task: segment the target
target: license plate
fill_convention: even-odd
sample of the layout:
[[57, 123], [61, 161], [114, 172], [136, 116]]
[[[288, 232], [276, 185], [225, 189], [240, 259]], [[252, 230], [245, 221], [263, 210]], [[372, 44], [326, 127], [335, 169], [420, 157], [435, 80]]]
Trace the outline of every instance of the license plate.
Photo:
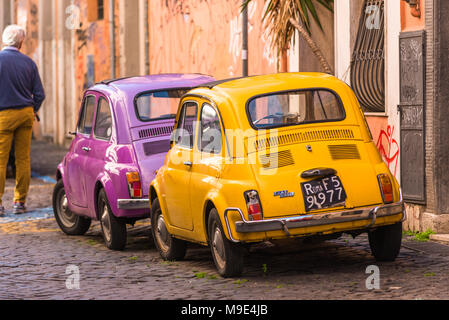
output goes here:
[[301, 184], [302, 191], [305, 204], [306, 212], [340, 206], [344, 205], [347, 197], [345, 190], [338, 176], [327, 176], [329, 177], [322, 178]]

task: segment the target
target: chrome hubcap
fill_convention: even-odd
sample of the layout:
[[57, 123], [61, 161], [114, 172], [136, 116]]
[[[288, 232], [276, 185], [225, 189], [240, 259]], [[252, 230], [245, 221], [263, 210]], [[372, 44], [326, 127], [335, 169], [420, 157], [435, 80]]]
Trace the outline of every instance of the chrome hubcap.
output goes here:
[[156, 232], [156, 236], [158, 243], [160, 247], [163, 251], [168, 251], [169, 249], [170, 240], [170, 236], [166, 228], [165, 222], [163, 217], [161, 213], [157, 219]]
[[212, 248], [217, 264], [221, 267], [219, 268], [224, 268], [225, 264], [225, 258], [226, 260], [225, 254], [225, 250], [223, 241], [223, 237], [221, 231], [217, 226], [213, 234], [212, 243]]
[[103, 212], [101, 218], [101, 223], [103, 231], [103, 233], [105, 237], [107, 242], [109, 242], [111, 239], [111, 226], [109, 213], [108, 209], [106, 205], [104, 205], [103, 210]]
[[63, 193], [59, 198], [59, 215], [60, 219], [64, 226], [70, 228], [74, 226], [76, 222], [76, 215], [69, 210], [68, 205], [68, 201], [65, 193]]

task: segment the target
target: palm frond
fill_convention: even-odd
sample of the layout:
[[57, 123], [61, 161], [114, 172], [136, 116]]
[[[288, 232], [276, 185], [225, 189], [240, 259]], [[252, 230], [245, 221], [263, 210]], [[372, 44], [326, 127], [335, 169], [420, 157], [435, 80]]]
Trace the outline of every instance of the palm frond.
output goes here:
[[[268, 31], [273, 40], [272, 45], [278, 53], [284, 52], [289, 49], [291, 44], [295, 42], [295, 35], [299, 25], [305, 29], [309, 36], [311, 35], [311, 24], [313, 20], [322, 31], [323, 29], [317, 9], [318, 4], [333, 13], [333, 6], [334, 0], [266, 0], [267, 6], [263, 18], [263, 20]], [[242, 11], [246, 8], [252, 0], [246, 0], [242, 5]], [[297, 24], [291, 22], [299, 22]]]

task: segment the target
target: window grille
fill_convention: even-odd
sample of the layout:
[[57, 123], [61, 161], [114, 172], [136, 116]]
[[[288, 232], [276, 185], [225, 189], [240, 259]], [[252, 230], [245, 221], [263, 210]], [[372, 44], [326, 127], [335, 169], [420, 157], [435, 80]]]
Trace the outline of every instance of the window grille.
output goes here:
[[363, 8], [351, 63], [351, 84], [355, 92], [362, 107], [365, 112], [385, 112], [385, 60], [384, 49], [385, 45], [384, 24], [384, 0], [365, 0]]

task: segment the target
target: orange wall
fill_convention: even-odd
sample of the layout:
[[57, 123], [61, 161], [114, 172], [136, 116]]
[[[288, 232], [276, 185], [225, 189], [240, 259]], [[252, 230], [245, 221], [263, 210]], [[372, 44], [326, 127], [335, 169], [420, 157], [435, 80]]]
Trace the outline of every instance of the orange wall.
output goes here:
[[400, 129], [388, 124], [388, 117], [382, 116], [367, 116], [366, 118], [372, 134], [374, 143], [375, 143], [383, 159], [386, 163], [392, 173], [396, 176], [399, 174], [398, 168], [399, 166], [399, 157], [400, 151], [399, 142], [394, 138], [397, 130]]
[[17, 23], [26, 29], [27, 33], [27, 39], [23, 45], [22, 52], [34, 59], [37, 62], [38, 54], [38, 0], [18, 0], [15, 4], [16, 19]]
[[414, 31], [421, 30], [425, 28], [425, 17], [424, 19], [425, 13], [424, 15], [425, 9], [425, 4], [426, 0], [418, 0], [421, 10], [421, 17], [419, 18], [412, 15], [410, 6], [404, 1], [401, 0], [401, 23], [402, 31]]
[[[242, 23], [240, 13], [241, 0], [207, 0], [203, 1], [193, 0], [169, 1], [150, 1], [150, 65], [151, 73], [181, 72], [196, 72], [208, 74], [218, 78], [228, 78], [242, 75], [241, 50], [242, 45], [241, 30]], [[276, 72], [276, 63], [262, 25], [262, 17], [264, 10], [264, 1], [258, 0], [251, 3], [249, 9], [249, 73], [253, 75], [271, 73]]]
[[88, 87], [88, 56], [93, 54], [94, 60], [94, 82], [96, 82], [110, 78], [110, 40], [108, 16], [109, 10], [108, 6], [109, 2], [105, 0], [105, 16], [103, 20], [95, 21], [89, 21], [88, 14], [88, 2], [81, 0], [75, 0], [75, 4], [79, 6], [81, 11], [81, 25], [80, 29], [75, 31], [75, 47], [74, 51], [76, 67], [76, 90], [79, 95], [79, 101], [81, 99], [83, 92]]

